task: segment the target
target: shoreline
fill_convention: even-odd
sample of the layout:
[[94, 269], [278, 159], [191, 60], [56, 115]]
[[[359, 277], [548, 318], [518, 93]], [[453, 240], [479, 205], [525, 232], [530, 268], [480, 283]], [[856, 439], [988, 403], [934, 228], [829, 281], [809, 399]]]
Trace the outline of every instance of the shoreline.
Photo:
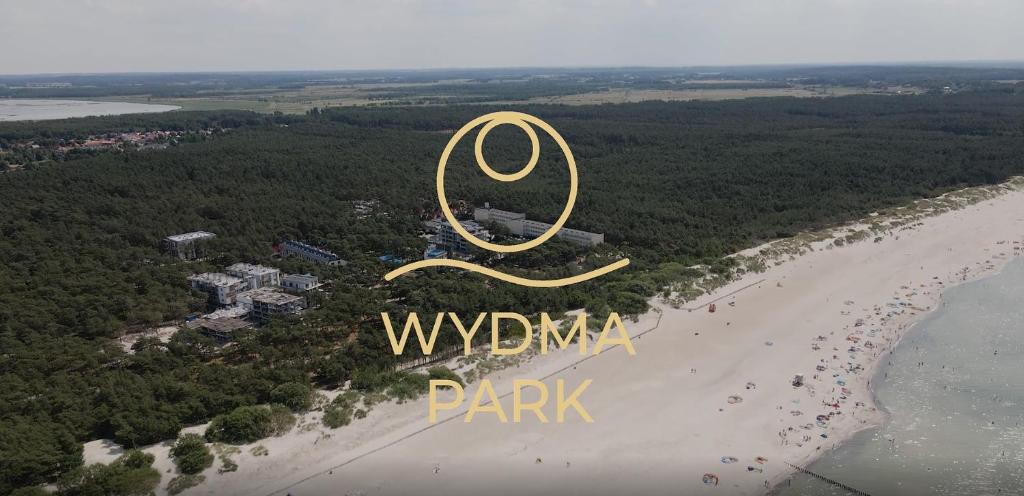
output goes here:
[[[892, 414], [880, 402], [876, 392], [876, 386], [879, 380], [884, 381], [886, 377], [879, 377], [886, 366], [883, 359], [879, 359], [872, 362], [865, 375], [875, 383], [864, 388], [868, 396], [870, 404], [876, 414], [876, 421], [863, 424], [858, 428], [844, 433], [843, 437], [837, 440], [834, 447], [829, 450], [811, 453], [806, 459], [791, 462], [807, 469], [822, 458], [828, 456], [828, 452], [842, 449], [844, 444], [850, 441], [852, 437], [864, 431], [882, 428]], [[926, 312], [920, 313], [903, 326], [898, 339], [892, 342], [884, 351], [894, 352], [908, 335], [917, 332], [924, 332], [920, 327], [933, 317], [944, 303], [946, 291], [966, 284], [973, 283], [997, 276], [1003, 272], [1009, 264], [1022, 255], [1018, 255], [1002, 259], [998, 267], [976, 273], [973, 277], [961, 280], [953, 284], [945, 285], [937, 295], [937, 303], [929, 308]], [[784, 484], [791, 478], [799, 475], [797, 470], [793, 469], [787, 474], [781, 474], [779, 479], [772, 482], [771, 486], [764, 494], [768, 496], [776, 496], [781, 494]]]
[[[739, 494], [769, 494], [794, 473], [783, 461], [804, 466], [860, 431], [885, 421], [868, 383], [903, 336], [938, 307], [944, 288], [992, 274], [1020, 253], [1019, 243], [1002, 247], [1010, 254], [993, 255], [1002, 242], [1024, 240], [1024, 221], [1013, 214], [1024, 211], [1024, 192], [1016, 179], [1009, 184], [977, 188], [948, 194], [957, 208], [934, 206], [940, 199], [919, 200], [927, 206], [889, 225], [874, 242], [862, 234], [840, 245], [836, 239], [853, 237], [866, 221], [828, 230], [832, 235], [776, 240], [736, 255], [768, 254], [764, 272], [750, 271], [677, 309], [672, 301], [652, 300], [652, 311], [626, 326], [633, 336], [657, 315], [660, 326], [632, 339], [638, 355], [632, 357], [616, 349], [581, 360], [577, 353], [563, 352], [540, 356], [488, 375], [500, 395], [508, 395], [512, 377], [565, 376], [568, 385], [593, 376], [594, 383], [582, 402], [598, 422], [500, 424], [484, 417], [471, 423], [451, 422], [426, 428], [426, 399], [379, 406], [366, 418], [334, 431], [319, 426], [317, 413], [306, 414], [302, 422], [311, 428], [255, 443], [270, 448], [270, 457], [248, 456], [249, 445], [242, 446], [238, 473], [206, 472], [208, 481], [185, 494], [338, 494], [341, 483], [354, 492], [460, 494], [515, 481], [521, 494], [541, 494], [560, 489], [570, 492], [641, 490], [646, 493], [701, 493], [716, 490], [701, 483], [701, 473], [714, 473]], [[808, 379], [809, 388], [794, 388], [788, 383], [796, 372], [811, 374], [816, 362], [840, 377], [849, 392], [822, 432], [828, 437], [795, 441], [807, 421], [823, 411], [815, 388], [825, 392], [831, 380]], [[867, 348], [845, 337], [868, 331], [884, 346]], [[430, 469], [433, 465], [458, 468], [465, 475], [440, 477]], [[961, 201], [963, 191], [983, 193], [976, 201]], [[739, 458], [740, 463], [722, 464], [718, 459], [727, 455]], [[738, 405], [725, 402], [728, 395], [743, 396]], [[720, 301], [718, 312], [709, 313], [705, 305]], [[566, 466], [558, 472], [544, 458]], [[474, 393], [476, 383], [466, 388], [467, 399]], [[103, 460], [87, 455], [87, 463]], [[395, 472], [409, 475], [396, 481]], [[768, 460], [754, 463], [755, 455]]]

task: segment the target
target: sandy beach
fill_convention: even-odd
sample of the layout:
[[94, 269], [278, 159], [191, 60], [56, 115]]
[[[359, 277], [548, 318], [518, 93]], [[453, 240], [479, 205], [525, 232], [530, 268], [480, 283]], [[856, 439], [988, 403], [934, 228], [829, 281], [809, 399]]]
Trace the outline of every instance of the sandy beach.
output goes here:
[[[520, 424], [501, 424], [491, 415], [478, 415], [471, 424], [462, 421], [463, 410], [441, 415], [452, 420], [428, 424], [426, 400], [377, 406], [368, 416], [338, 430], [325, 429], [313, 411], [287, 436], [262, 440], [270, 455], [258, 456], [242, 445], [236, 472], [217, 474], [218, 463], [204, 473], [206, 482], [184, 494], [322, 495], [454, 495], [513, 492], [517, 494], [763, 494], [793, 472], [788, 463], [802, 466], [853, 433], [883, 420], [872, 401], [867, 380], [905, 331], [940, 303], [942, 289], [992, 273], [1024, 250], [1024, 190], [1006, 187], [995, 197], [943, 213], [920, 217], [837, 246], [833, 237], [806, 243], [798, 254], [771, 257], [766, 271], [748, 273], [714, 292], [675, 308], [657, 300], [655, 310], [626, 325], [634, 337], [635, 357], [619, 347], [585, 360], [574, 350], [541, 356], [488, 376], [502, 396], [510, 393], [513, 378], [541, 378], [552, 389], [559, 378], [571, 388], [590, 378], [593, 382], [580, 399], [595, 421], [587, 424], [570, 411], [565, 423], [542, 423], [528, 414]], [[86, 462], [109, 461], [115, 453], [99, 441], [86, 445]], [[165, 446], [148, 449], [157, 454], [160, 471], [168, 469]], [[747, 256], [770, 253], [776, 245], [770, 244], [743, 252]], [[475, 393], [478, 381], [467, 387], [467, 399]], [[792, 385], [797, 374], [803, 375], [803, 385]], [[511, 412], [510, 395], [500, 401]], [[165, 473], [160, 491], [172, 475]]]

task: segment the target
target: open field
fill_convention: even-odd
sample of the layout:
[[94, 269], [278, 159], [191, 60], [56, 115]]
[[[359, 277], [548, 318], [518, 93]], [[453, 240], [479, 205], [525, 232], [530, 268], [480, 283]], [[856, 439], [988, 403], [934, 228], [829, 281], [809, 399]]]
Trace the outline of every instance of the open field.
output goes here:
[[[274, 88], [252, 89], [226, 95], [179, 98], [140, 96], [101, 97], [96, 100], [175, 105], [185, 110], [247, 110], [264, 113], [301, 114], [315, 107], [322, 108], [379, 105], [436, 105], [454, 97], [451, 88], [474, 83], [460, 80], [434, 83], [419, 83], [397, 84], [390, 83], [306, 86], [300, 89], [280, 89]], [[709, 88], [693, 88], [696, 82], [686, 89], [643, 89], [617, 88], [524, 99], [508, 99], [502, 93], [502, 89], [496, 85], [493, 94], [477, 97], [471, 104], [553, 104], [586, 105], [610, 103], [631, 103], [656, 100], [674, 101], [728, 100], [763, 97], [827, 97], [860, 94], [917, 94], [923, 90], [909, 87], [872, 88], [868, 87], [795, 85], [780, 88], [752, 87], [721, 88], [721, 84], [741, 86], [752, 81], [700, 81]]]
[[[217, 94], [212, 96], [174, 97], [155, 97], [144, 95], [101, 97], [97, 100], [110, 101], [148, 103], [161, 103], [181, 106], [183, 110], [247, 110], [264, 113], [278, 112], [296, 114], [303, 113], [314, 107], [324, 108], [342, 106], [357, 106], [391, 104], [401, 104], [401, 100], [380, 97], [384, 92], [392, 90], [407, 90], [411, 88], [428, 88], [438, 85], [465, 84], [464, 80], [445, 80], [434, 83], [375, 83], [324, 85], [310, 85], [299, 88], [255, 88], [233, 91], [228, 94]], [[424, 90], [425, 95], [430, 92]]]
[[577, 105], [587, 105], [609, 103], [631, 103], [656, 100], [665, 101], [707, 101], [767, 97], [829, 97], [862, 94], [917, 94], [921, 90], [913, 88], [890, 88], [883, 90], [870, 88], [835, 86], [795, 86], [784, 88], [749, 88], [725, 89], [719, 88], [672, 90], [664, 90], [644, 89], [640, 90], [620, 89], [546, 98], [531, 99], [529, 103], [547, 103]]
[[96, 100], [141, 103], [156, 103], [179, 106], [184, 110], [247, 110], [262, 113], [270, 113], [279, 112], [287, 114], [301, 114], [315, 107], [323, 108], [339, 106], [360, 106], [378, 103], [368, 98], [368, 94], [358, 89], [349, 87], [316, 87], [316, 91], [290, 91], [286, 92], [270, 91], [258, 94], [244, 93], [228, 96], [195, 97], [181, 98], [156, 98], [141, 96], [103, 97]]

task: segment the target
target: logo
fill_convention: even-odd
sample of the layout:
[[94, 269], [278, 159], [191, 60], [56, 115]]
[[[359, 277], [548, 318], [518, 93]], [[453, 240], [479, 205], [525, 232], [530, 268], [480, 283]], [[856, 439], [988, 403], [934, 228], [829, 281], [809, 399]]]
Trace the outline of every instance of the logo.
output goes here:
[[[578, 176], [575, 160], [566, 141], [554, 128], [540, 118], [520, 112], [500, 111], [481, 116], [469, 122], [457, 131], [447, 144], [439, 160], [436, 181], [437, 192], [442, 213], [453, 229], [468, 242], [482, 249], [500, 253], [512, 253], [524, 251], [538, 246], [557, 234], [564, 226], [571, 214], [578, 191]], [[553, 225], [539, 236], [521, 243], [508, 245], [496, 244], [479, 238], [466, 230], [457, 220], [449, 207], [444, 186], [445, 167], [454, 148], [462, 138], [483, 123], [476, 137], [474, 150], [477, 164], [483, 172], [491, 178], [503, 182], [512, 182], [522, 179], [532, 172], [540, 157], [540, 143], [533, 125], [543, 130], [557, 143], [566, 159], [570, 181], [568, 198], [561, 214]], [[462, 260], [440, 259], [430, 259], [407, 264], [386, 274], [384, 278], [389, 281], [400, 275], [423, 268], [432, 267], [453, 267], [471, 271], [521, 286], [550, 288], [571, 285], [598, 277], [628, 265], [629, 259], [623, 259], [603, 267], [567, 278], [543, 280], [524, 278]], [[483, 143], [489, 131], [502, 124], [514, 125], [525, 132], [530, 140], [532, 148], [530, 159], [525, 166], [517, 172], [508, 174], [497, 172], [488, 165], [483, 155]]]

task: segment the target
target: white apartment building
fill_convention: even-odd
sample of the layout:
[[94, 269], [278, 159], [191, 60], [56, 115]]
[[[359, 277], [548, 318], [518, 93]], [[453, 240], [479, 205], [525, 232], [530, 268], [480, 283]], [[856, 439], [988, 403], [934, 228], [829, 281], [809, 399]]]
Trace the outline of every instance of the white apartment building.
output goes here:
[[234, 304], [238, 293], [246, 289], [246, 283], [240, 278], [221, 273], [203, 273], [190, 276], [188, 278], [192, 288], [199, 290], [208, 294], [211, 300], [221, 305], [230, 305]]
[[168, 236], [162, 240], [162, 244], [165, 251], [169, 254], [182, 260], [192, 260], [203, 257], [205, 253], [204, 247], [206, 242], [217, 236], [213, 233], [202, 231], [192, 232]]
[[[524, 213], [511, 212], [492, 208], [486, 203], [484, 208], [475, 208], [474, 217], [477, 222], [495, 222], [506, 227], [512, 234], [527, 238], [536, 238], [552, 227], [552, 224], [526, 219]], [[570, 242], [585, 246], [594, 246], [604, 242], [604, 234], [596, 233], [562, 227], [555, 235]]]
[[267, 288], [249, 291], [240, 295], [240, 301], [250, 308], [249, 318], [265, 324], [274, 316], [299, 313], [305, 306], [305, 301], [303, 297], [280, 292]]
[[[436, 235], [432, 238], [432, 242], [439, 247], [452, 252], [463, 254], [470, 254], [475, 247], [458, 233], [447, 220], [441, 219], [436, 222], [437, 230]], [[492, 237], [489, 232], [476, 222], [467, 220], [459, 222], [462, 227], [472, 235], [481, 239], [488, 240]]]
[[248, 290], [280, 285], [281, 279], [280, 270], [275, 268], [245, 263], [236, 263], [226, 268], [226, 274], [239, 278], [244, 281]]
[[321, 286], [318, 280], [318, 277], [310, 274], [288, 274], [283, 277], [281, 281], [281, 285], [284, 289], [297, 292], [309, 291], [317, 288]]

